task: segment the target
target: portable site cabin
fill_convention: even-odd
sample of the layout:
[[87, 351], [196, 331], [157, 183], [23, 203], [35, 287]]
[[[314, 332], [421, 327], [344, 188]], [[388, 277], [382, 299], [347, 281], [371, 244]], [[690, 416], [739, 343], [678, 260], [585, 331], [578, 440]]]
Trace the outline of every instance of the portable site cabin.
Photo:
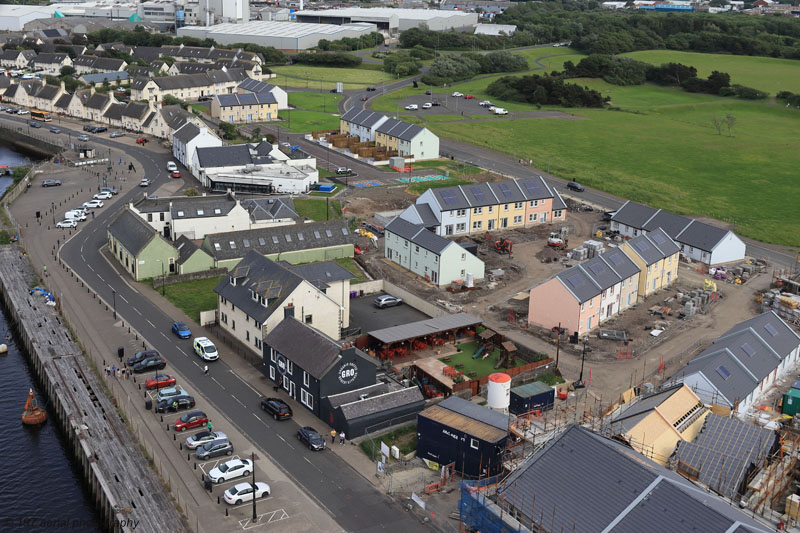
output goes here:
[[540, 381], [537, 381], [520, 386], [511, 389], [509, 410], [514, 414], [518, 415], [534, 411], [545, 411], [553, 408], [555, 396], [555, 389], [552, 387]]

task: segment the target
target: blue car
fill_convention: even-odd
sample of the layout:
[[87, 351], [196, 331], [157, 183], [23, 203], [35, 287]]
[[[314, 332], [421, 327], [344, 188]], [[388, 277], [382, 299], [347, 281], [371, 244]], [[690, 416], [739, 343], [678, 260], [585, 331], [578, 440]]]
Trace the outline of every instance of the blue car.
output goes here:
[[172, 325], [172, 332], [176, 334], [180, 338], [185, 339], [191, 337], [191, 332], [189, 328], [185, 323], [181, 322], [174, 322]]

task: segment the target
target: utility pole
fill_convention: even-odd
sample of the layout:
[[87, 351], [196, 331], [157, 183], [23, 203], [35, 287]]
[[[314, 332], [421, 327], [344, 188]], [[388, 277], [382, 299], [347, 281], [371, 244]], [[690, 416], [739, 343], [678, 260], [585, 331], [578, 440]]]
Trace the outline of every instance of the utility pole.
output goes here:
[[559, 359], [560, 345], [561, 327], [561, 323], [560, 321], [558, 325], [557, 338], [557, 346], [555, 367], [556, 371], [558, 369]]
[[254, 452], [251, 452], [252, 477], [253, 493], [253, 507], [252, 522], [257, 522], [258, 521], [256, 505], [256, 498], [257, 490], [255, 478], [255, 463]]

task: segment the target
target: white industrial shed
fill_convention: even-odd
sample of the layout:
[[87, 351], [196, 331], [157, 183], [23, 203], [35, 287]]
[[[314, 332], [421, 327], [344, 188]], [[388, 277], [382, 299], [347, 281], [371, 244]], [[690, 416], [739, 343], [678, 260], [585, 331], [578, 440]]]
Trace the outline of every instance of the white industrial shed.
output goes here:
[[345, 24], [363, 22], [376, 24], [379, 29], [394, 32], [418, 27], [423, 24], [432, 30], [443, 30], [475, 26], [478, 22], [478, 14], [459, 11], [446, 11], [429, 9], [385, 8], [371, 8], [350, 7], [346, 8], [317, 10], [303, 10], [295, 13], [296, 19], [300, 22], [331, 24]]
[[201, 39], [210, 38], [222, 45], [238, 43], [249, 43], [265, 46], [270, 46], [280, 50], [289, 51], [305, 50], [314, 47], [323, 39], [331, 41], [346, 38], [359, 38], [377, 30], [375, 24], [351, 24], [341, 25], [264, 21], [253, 21], [241, 24], [226, 23], [208, 27], [202, 26], [185, 26], [177, 30], [178, 37], [192, 37]]
[[7, 4], [5, 5], [0, 5], [0, 31], [8, 31], [17, 32], [22, 31], [25, 24], [31, 21], [44, 18], [52, 18], [58, 6], [22, 5], [17, 5]]

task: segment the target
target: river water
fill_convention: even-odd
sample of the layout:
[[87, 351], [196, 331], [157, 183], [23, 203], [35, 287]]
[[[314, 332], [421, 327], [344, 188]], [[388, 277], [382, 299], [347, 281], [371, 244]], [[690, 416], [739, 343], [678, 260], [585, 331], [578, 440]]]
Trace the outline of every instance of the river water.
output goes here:
[[[99, 517], [78, 466], [71, 458], [63, 436], [55, 423], [54, 412], [48, 407], [49, 420], [39, 428], [22, 425], [20, 417], [30, 388], [35, 392], [40, 405], [45, 405], [47, 401], [38, 388], [35, 377], [11, 330], [5, 310], [0, 307], [0, 343], [8, 345], [8, 352], [0, 355], [0, 450], [3, 480], [0, 484], [0, 532], [100, 532]], [[25, 157], [0, 144], [0, 165], [18, 166], [27, 164]], [[0, 196], [12, 181], [9, 177], [0, 177]]]

